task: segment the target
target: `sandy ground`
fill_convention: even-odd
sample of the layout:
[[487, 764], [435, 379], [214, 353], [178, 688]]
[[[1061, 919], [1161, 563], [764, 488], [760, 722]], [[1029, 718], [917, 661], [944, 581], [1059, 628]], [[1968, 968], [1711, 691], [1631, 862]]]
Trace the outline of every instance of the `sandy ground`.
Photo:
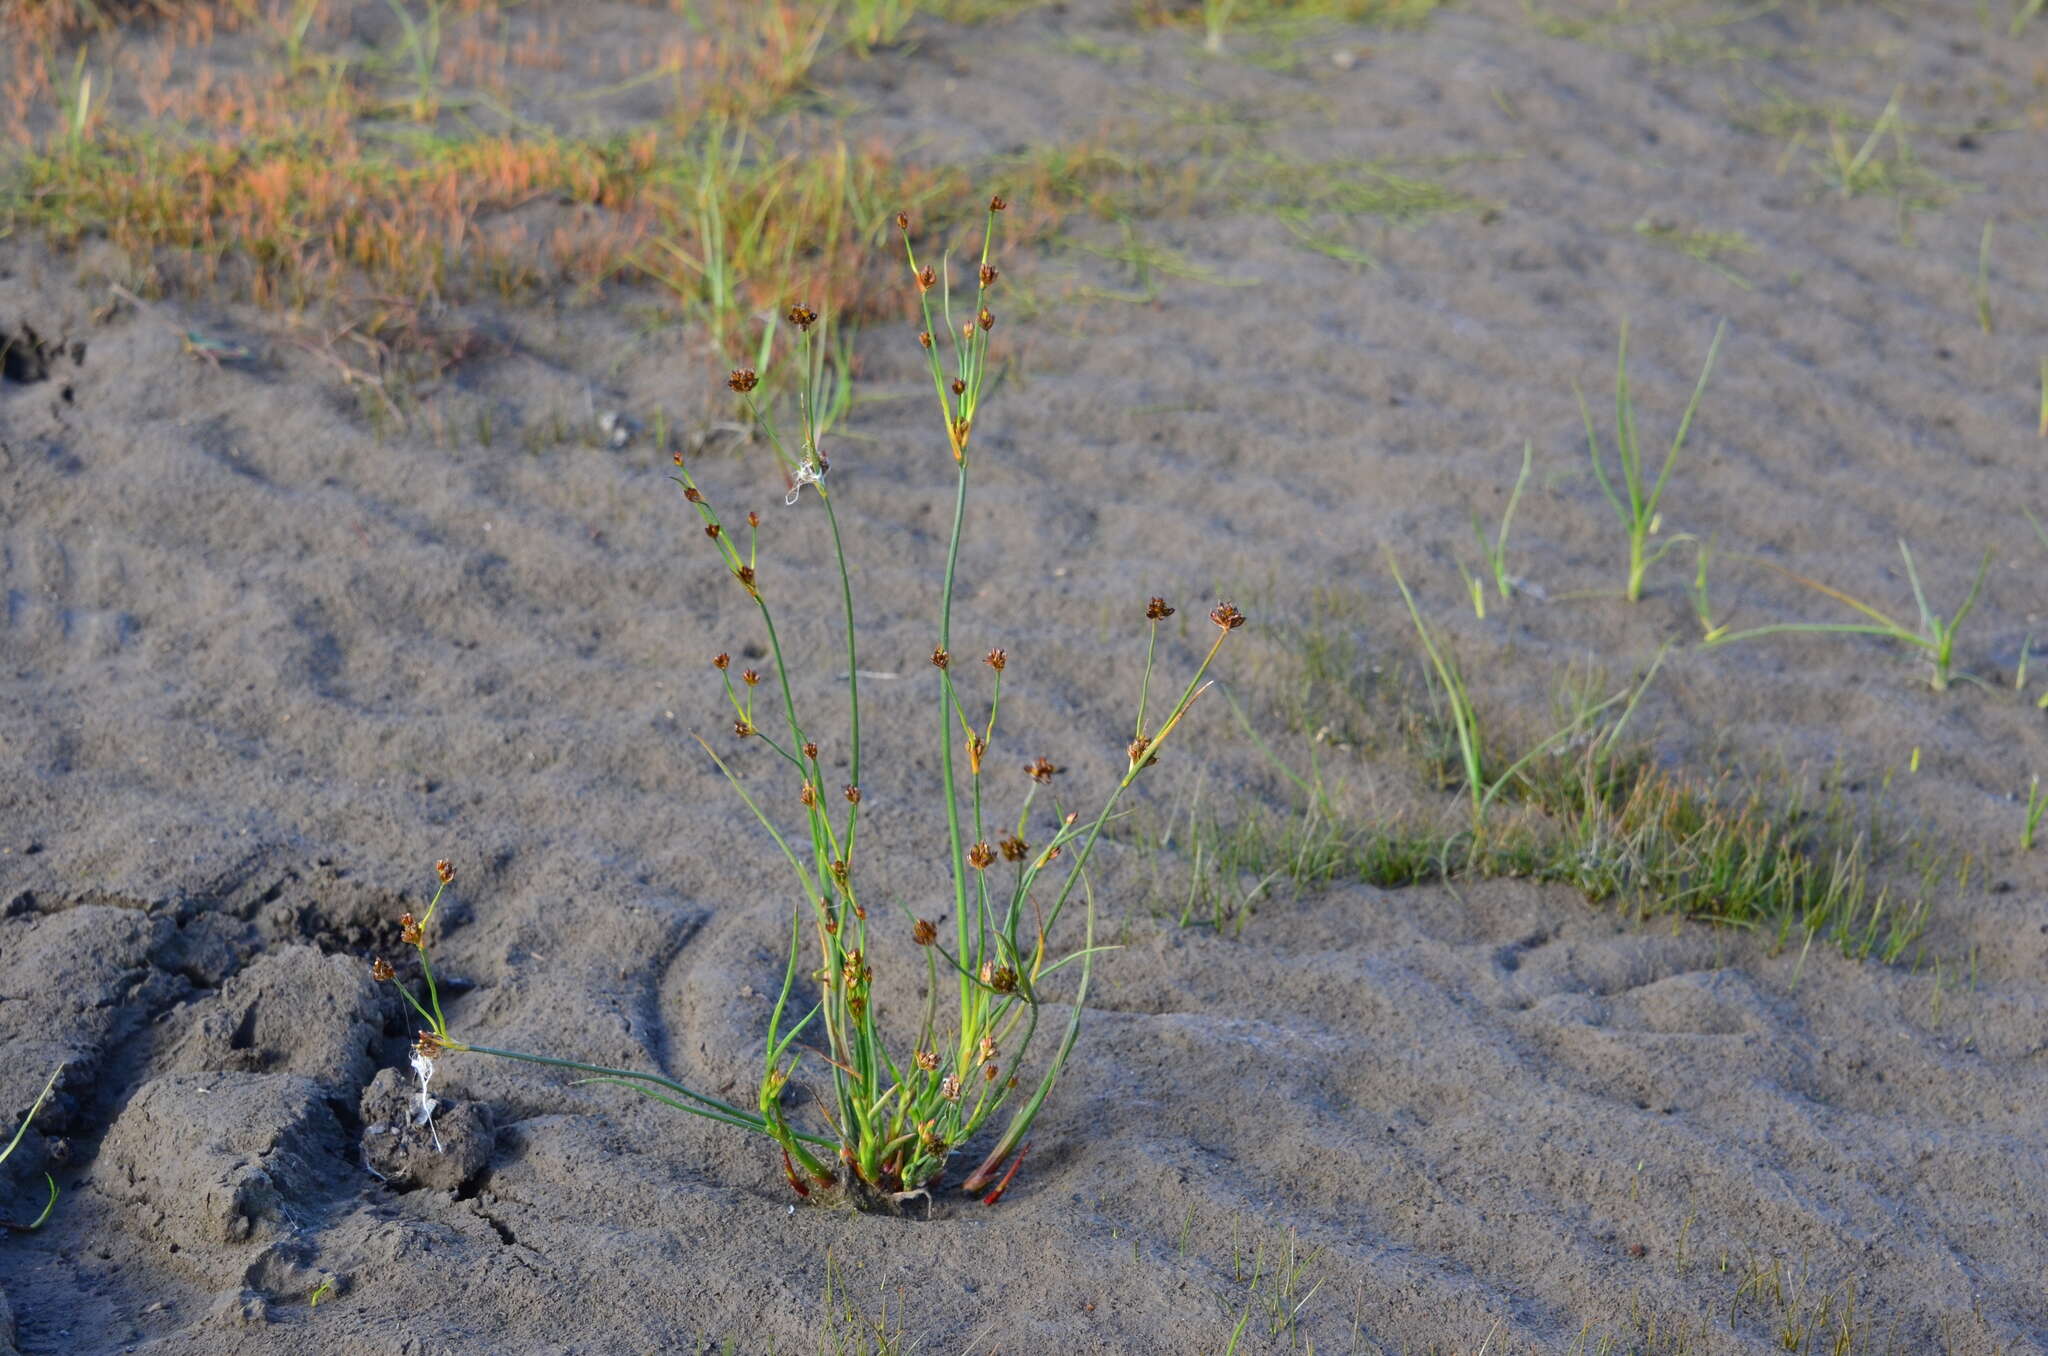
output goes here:
[[[1649, 23], [1560, 38], [1499, 0], [1456, 7], [1419, 32], [1324, 32], [1278, 68], [1074, 3], [983, 28], [920, 27], [916, 49], [824, 68], [854, 132], [962, 158], [1115, 127], [1168, 144], [1206, 110], [1232, 153], [1395, 160], [1494, 205], [1408, 227], [1329, 220], [1377, 269], [1316, 254], [1267, 214], [1219, 209], [1143, 223], [1210, 280], [1161, 277], [1149, 302], [1098, 225], [1003, 265], [1043, 306], [998, 332], [1018, 366], [982, 429], [956, 647], [1010, 649], [1003, 766], [1048, 752], [1080, 795], [1118, 773], [1146, 594], [1183, 604], [1175, 663], [1203, 644], [1201, 610], [1227, 592], [1254, 614], [1241, 673], [1273, 671], [1281, 625], [1332, 591], [1376, 665], [1410, 665], [1413, 639], [1379, 555], [1390, 543], [1471, 664], [1482, 704], [1539, 722], [1567, 665], [1592, 659], [1623, 677], [1678, 640], [1640, 715], [1672, 767], [1840, 764], [1859, 785], [1893, 772], [1891, 815], [1975, 860], [1967, 882], [1944, 877], [1920, 965], [1888, 967], [1697, 925], [1638, 925], [1562, 890], [1506, 881], [1276, 895], [1235, 939], [1177, 927], [1144, 906], [1156, 865], [1111, 848], [1101, 887], [1118, 940], [1023, 1175], [995, 1210], [948, 1194], [928, 1224], [797, 1209], [761, 1144], [610, 1090], [480, 1058], [451, 1062], [446, 1088], [495, 1127], [485, 1169], [457, 1189], [393, 1191], [360, 1167], [361, 1091], [403, 1052], [403, 1015], [366, 974], [445, 856], [461, 868], [439, 949], [472, 1038], [659, 1068], [746, 1097], [789, 908], [775, 864], [689, 734], [723, 735], [707, 656], [758, 639], [645, 439], [600, 450], [596, 410], [710, 420], [718, 370], [696, 337], [618, 307], [472, 311], [495, 344], [443, 393], [444, 425], [573, 430], [573, 438], [373, 435], [356, 400], [261, 313], [177, 298], [92, 318], [108, 296], [95, 263], [0, 240], [0, 321], [86, 345], [39, 383], [0, 383], [0, 1111], [17, 1115], [60, 1060], [61, 1092], [8, 1167], [12, 1215], [32, 1214], [45, 1165], [66, 1191], [48, 1227], [0, 1240], [0, 1278], [22, 1353], [829, 1351], [826, 1278], [918, 1352], [1190, 1352], [1250, 1352], [1824, 1351], [2021, 1352], [2047, 1350], [2048, 851], [2019, 855], [2017, 790], [2048, 763], [2048, 720], [2009, 685], [2027, 635], [2048, 632], [2048, 554], [2019, 511], [2048, 512], [2048, 448], [2033, 431], [2048, 325], [2048, 137], [2039, 124], [2048, 35], [1987, 39], [1970, 4], [1789, 4], [1715, 27]], [[1957, 655], [1984, 683], [1931, 693], [1911, 656], [1863, 637], [1795, 637], [1700, 650], [1674, 555], [1639, 606], [1615, 600], [1621, 546], [1584, 466], [1573, 382], [1602, 402], [1624, 315], [1647, 438], [1669, 431], [1719, 319], [1730, 328], [1665, 524], [1910, 610], [1895, 539], [1907, 538], [1938, 601], [1959, 598], [1983, 548], [1995, 561]], [[928, 622], [952, 480], [904, 330], [862, 338], [869, 390], [833, 460], [873, 668], [870, 875], [912, 905], [941, 888], [930, 806]], [[1771, 89], [1874, 116], [1898, 88], [1944, 203], [1902, 219], [1893, 196], [1840, 197], [1752, 117]], [[830, 552], [814, 513], [783, 510], [765, 460], [708, 451], [699, 478], [768, 515], [765, 573], [831, 689]], [[1517, 570], [1544, 591], [1473, 622], [1457, 594], [1468, 507], [1496, 512], [1528, 438], [1539, 469], [1514, 535]], [[1738, 625], [1836, 616], [1827, 600], [1751, 565], [1715, 581]], [[1280, 804], [1285, 792], [1212, 705], [1210, 795]], [[1745, 235], [1734, 279], [1635, 230], [1643, 222]], [[1352, 788], [1397, 783], [1393, 742], [1330, 757]], [[258, 359], [212, 369], [180, 351], [186, 328], [247, 341]], [[1996, 333], [1981, 332], [1970, 290], [1987, 218]], [[1192, 740], [1149, 792], [1156, 809], [1192, 786]], [[909, 966], [908, 937], [890, 937], [876, 966]]]

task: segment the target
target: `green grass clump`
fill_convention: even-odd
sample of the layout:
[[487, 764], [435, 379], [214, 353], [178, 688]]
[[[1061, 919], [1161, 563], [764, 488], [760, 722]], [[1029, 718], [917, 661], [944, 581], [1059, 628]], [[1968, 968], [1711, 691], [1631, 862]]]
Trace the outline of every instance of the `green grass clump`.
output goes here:
[[1661, 465], [1650, 477], [1637, 436], [1636, 419], [1627, 372], [1628, 325], [1624, 320], [1618, 350], [1614, 405], [1617, 472], [1610, 477], [1584, 394], [1576, 389], [1588, 443], [1589, 458], [1596, 480], [1622, 528], [1627, 542], [1626, 598], [1633, 603], [1640, 599], [1647, 569], [1671, 549], [1673, 542], [1652, 553], [1647, 543], [1661, 523], [1660, 503], [1701, 401], [1725, 331], [1725, 321], [1717, 327], [1698, 380]]
[[[795, 438], [785, 442], [766, 408], [751, 410], [789, 474], [788, 506], [801, 505], [806, 487], [834, 547], [843, 651], [824, 662], [845, 667], [845, 785], [828, 789], [819, 726], [799, 708], [775, 605], [788, 587], [762, 568], [760, 514], [724, 515], [677, 455], [677, 480], [730, 577], [758, 610], [768, 665], [735, 673], [726, 654], [714, 658], [741, 751], [725, 757], [704, 746], [787, 866], [795, 890], [784, 979], [765, 1031], [757, 1102], [746, 1108], [695, 1091], [663, 1075], [483, 1046], [455, 1038], [441, 1006], [423, 940], [430, 917], [404, 920], [405, 938], [419, 949], [426, 1001], [407, 995], [425, 1026], [414, 1058], [424, 1089], [441, 1052], [477, 1052], [567, 1068], [775, 1141], [793, 1190], [891, 1211], [935, 1188], [951, 1155], [1008, 1112], [1007, 1123], [962, 1187], [998, 1200], [1022, 1160], [1025, 1137], [1074, 1049], [1098, 946], [1087, 864], [1119, 802], [1183, 725], [1223, 644], [1245, 618], [1227, 602], [1208, 614], [1216, 632], [1191, 676], [1170, 701], [1151, 701], [1158, 625], [1175, 611], [1156, 597], [1143, 609], [1152, 633], [1124, 770], [1093, 813], [1038, 807], [1038, 796], [1059, 770], [1043, 756], [1026, 767], [1031, 782], [1012, 818], [998, 818], [990, 759], [1008, 657], [1000, 647], [985, 654], [987, 696], [972, 696], [951, 651], [955, 572], [966, 522], [974, 433], [990, 383], [995, 223], [1006, 202], [993, 198], [967, 304], [956, 310], [950, 266], [919, 262], [905, 213], [895, 217], [926, 328], [920, 336], [956, 475], [951, 535], [933, 631], [942, 853], [952, 875], [951, 945], [934, 921], [905, 915], [901, 928], [922, 951], [923, 999], [912, 997], [919, 977], [878, 971], [870, 948], [883, 922], [870, 919], [857, 845], [863, 756], [856, 615], [817, 413], [825, 395], [814, 386], [799, 393]], [[787, 800], [758, 797], [735, 765], [757, 747], [795, 783]], [[820, 1065], [816, 1126], [796, 1124], [784, 1093], [808, 1054]], [[1042, 1069], [1029, 1070], [1060, 971], [1065, 1022]], [[798, 372], [816, 372], [808, 351], [820, 317], [799, 303], [785, 317], [801, 336]], [[918, 1013], [912, 1048], [891, 1047], [879, 1019], [881, 1010]], [[1073, 904], [1084, 914], [1077, 945], [1058, 950], [1059, 924]], [[736, 368], [728, 384], [744, 399], [758, 387], [757, 373]]]

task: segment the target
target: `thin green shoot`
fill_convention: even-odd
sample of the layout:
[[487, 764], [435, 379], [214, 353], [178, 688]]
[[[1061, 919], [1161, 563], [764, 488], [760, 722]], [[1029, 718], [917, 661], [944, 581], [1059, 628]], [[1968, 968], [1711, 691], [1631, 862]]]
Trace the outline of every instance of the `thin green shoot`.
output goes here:
[[2048, 0], [2018, 0], [2009, 29], [2009, 37], [2016, 40], [2022, 36], [2032, 21], [2042, 13], [2044, 5], [2048, 5]]
[[[4, 1150], [0, 1150], [0, 1165], [4, 1163], [18, 1148], [35, 1117], [53, 1096], [55, 1085], [64, 1067], [60, 1064], [49, 1077]], [[54, 1177], [46, 1171], [44, 1175], [48, 1190], [48, 1197], [41, 1211], [34, 1220], [21, 1228], [34, 1231], [45, 1223], [54, 1209], [59, 1193]]]
[[1628, 323], [1623, 321], [1618, 349], [1615, 395], [1615, 432], [1617, 472], [1610, 477], [1584, 394], [1574, 385], [1587, 435], [1590, 461], [1597, 481], [1624, 532], [1628, 545], [1625, 596], [1632, 602], [1640, 600], [1646, 570], [1677, 543], [1672, 541], [1652, 553], [1648, 542], [1661, 524], [1660, 506], [1709, 380], [1726, 328], [1725, 321], [1717, 325], [1703, 368], [1662, 464], [1651, 478], [1645, 465], [1636, 430], [1636, 419], [1627, 372]]
[[2044, 818], [2048, 816], [2048, 791], [2043, 790], [2040, 777], [2035, 774], [2030, 780], [2025, 818], [2020, 838], [2021, 851], [2030, 851], [2033, 847], [2036, 834]]
[[322, 1277], [321, 1283], [309, 1294], [309, 1309], [316, 1309], [321, 1299], [327, 1296], [334, 1290], [335, 1280], [332, 1276]]
[[1891, 132], [1902, 157], [1907, 148], [1900, 125], [1900, 104], [1903, 86], [1895, 89], [1890, 99], [1859, 147], [1851, 152], [1839, 118], [1830, 123], [1828, 144], [1821, 172], [1846, 198], [1880, 187], [1886, 178], [1885, 166], [1876, 156], [1885, 135]]
[[1715, 621], [1709, 593], [1709, 572], [1717, 542], [1716, 537], [1700, 543], [1695, 537], [1695, 573], [1691, 593], [1696, 620], [1701, 629], [1703, 642], [1710, 644], [1724, 636], [1728, 629], [1728, 623]]
[[1991, 336], [1995, 331], [1988, 276], [1989, 260], [1995, 222], [1987, 220], [1980, 239], [1976, 277], [1973, 290], [1978, 321], [1984, 334]]
[[1930, 686], [1937, 691], [1945, 691], [1955, 675], [1953, 665], [1956, 633], [1978, 602], [1994, 554], [1987, 548], [1967, 595], [1953, 613], [1945, 619], [1931, 608], [1920, 582], [1914, 558], [1903, 539], [1898, 543], [1919, 614], [1918, 626], [1909, 626], [1840, 590], [1766, 561], [1759, 561], [1796, 582], [1840, 602], [1871, 619], [1869, 623], [1777, 623], [1722, 635], [1707, 643], [1717, 645], [1774, 634], [1797, 633], [1870, 634], [1888, 638], [1923, 651], [1930, 661]]
[[[1520, 499], [1531, 474], [1533, 449], [1531, 442], [1525, 441], [1521, 467], [1494, 537], [1489, 540], [1476, 509], [1469, 514], [1472, 534], [1501, 601], [1511, 601], [1519, 583], [1508, 568], [1506, 556], [1512, 521]], [[1477, 616], [1484, 619], [1484, 590], [1479, 580], [1466, 576]]]
[[445, 0], [425, 0], [424, 16], [417, 19], [401, 0], [386, 0], [387, 5], [399, 22], [402, 32], [400, 55], [409, 67], [414, 89], [409, 111], [414, 122], [425, 123], [433, 121], [439, 110], [436, 87]]

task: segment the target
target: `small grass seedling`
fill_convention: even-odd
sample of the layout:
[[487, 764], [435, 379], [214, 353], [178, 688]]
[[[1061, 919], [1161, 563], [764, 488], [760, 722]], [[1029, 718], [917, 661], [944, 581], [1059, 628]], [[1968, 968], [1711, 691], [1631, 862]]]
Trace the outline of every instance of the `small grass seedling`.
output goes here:
[[[1476, 509], [1471, 511], [1470, 520], [1472, 533], [1499, 597], [1503, 602], [1511, 600], [1520, 582], [1509, 571], [1506, 560], [1507, 546], [1513, 517], [1532, 470], [1532, 445], [1525, 441], [1521, 468], [1504, 510], [1495, 536], [1489, 541]], [[1476, 616], [1483, 620], [1485, 616], [1485, 590], [1482, 581], [1465, 570], [1461, 561], [1460, 568], [1472, 598]]]
[[1637, 435], [1636, 419], [1627, 372], [1628, 324], [1624, 320], [1619, 341], [1615, 387], [1615, 436], [1618, 471], [1610, 477], [1584, 394], [1574, 385], [1586, 432], [1591, 465], [1598, 484], [1623, 529], [1628, 544], [1625, 595], [1631, 603], [1640, 600], [1646, 570], [1677, 543], [1673, 542], [1652, 553], [1648, 541], [1661, 524], [1660, 505], [1709, 380], [1726, 328], [1725, 322], [1717, 325], [1702, 371], [1663, 461], [1652, 479], [1648, 476]]
[[1696, 620], [1701, 629], [1703, 643], [1712, 643], [1727, 633], [1728, 623], [1715, 621], [1709, 593], [1709, 572], [1716, 545], [1715, 539], [1711, 538], [1704, 543], [1694, 540], [1695, 554], [1695, 573], [1691, 593]]
[[2035, 837], [2044, 816], [2048, 816], [2048, 791], [2043, 790], [2040, 777], [2036, 775], [2030, 779], [2024, 822], [2020, 837], [2021, 851], [2030, 851], [2034, 844]]
[[1930, 687], [1945, 692], [1954, 676], [1953, 657], [1956, 633], [1978, 602], [1994, 553], [1987, 548], [1967, 595], [1952, 615], [1944, 619], [1929, 606], [1910, 550], [1902, 539], [1898, 544], [1919, 614], [1918, 627], [1907, 625], [1840, 590], [1766, 561], [1760, 562], [1800, 584], [1832, 598], [1871, 618], [1871, 623], [1776, 623], [1719, 636], [1706, 642], [1714, 646], [1773, 634], [1794, 633], [1870, 634], [1889, 638], [1926, 652], [1930, 662]]
[[1978, 321], [1983, 334], [1992, 335], [1995, 331], [1988, 275], [1990, 251], [1993, 238], [1994, 223], [1987, 220], [1981, 236], [1973, 294]]
[[[62, 1072], [61, 1064], [49, 1077], [4, 1150], [0, 1150], [0, 1164], [4, 1164], [19, 1146], [35, 1117], [53, 1096], [55, 1085]], [[26, 1225], [8, 1225], [7, 1227], [23, 1230], [32, 1230], [42, 1227], [54, 1209], [59, 1193], [54, 1177], [46, 1171], [44, 1175], [48, 1190], [48, 1197], [40, 1213]]]
[[[400, 920], [403, 939], [418, 951], [426, 1001], [404, 992], [423, 1025], [413, 1057], [423, 1096], [442, 1052], [475, 1052], [563, 1068], [772, 1140], [795, 1193], [896, 1214], [935, 1191], [951, 1155], [1007, 1112], [1007, 1123], [961, 1187], [995, 1205], [1023, 1163], [1028, 1132], [1074, 1050], [1098, 953], [1088, 861], [1125, 795], [1184, 724], [1224, 643], [1246, 618], [1227, 602], [1208, 613], [1215, 632], [1175, 700], [1150, 702], [1154, 665], [1146, 664], [1124, 768], [1090, 816], [1059, 803], [1050, 815], [1035, 802], [1060, 769], [1043, 756], [1023, 767], [1030, 783], [1013, 820], [997, 819], [989, 758], [1009, 656], [1000, 647], [986, 652], [987, 697], [970, 699], [952, 661], [953, 608], [980, 406], [996, 385], [990, 362], [995, 227], [1006, 200], [990, 200], [969, 304], [956, 314], [950, 264], [920, 262], [906, 212], [895, 216], [924, 329], [920, 336], [955, 472], [954, 506], [930, 657], [937, 708], [940, 842], [932, 855], [951, 869], [952, 945], [942, 944], [938, 922], [905, 912], [903, 931], [923, 961], [892, 974], [870, 947], [880, 936], [857, 853], [863, 753], [856, 612], [819, 418], [828, 401], [814, 353], [822, 321], [807, 305], [789, 306], [784, 318], [798, 332], [796, 440], [785, 443], [770, 409], [752, 401], [759, 373], [735, 368], [726, 384], [742, 398], [788, 474], [787, 508], [801, 507], [805, 487], [832, 547], [839, 588], [821, 590], [837, 608], [842, 650], [822, 660], [845, 675], [844, 786], [830, 793], [825, 768], [841, 765], [819, 745], [778, 621], [776, 580], [760, 558], [761, 514], [722, 515], [677, 453], [675, 478], [726, 573], [759, 615], [765, 673], [712, 657], [740, 749], [723, 757], [698, 740], [787, 866], [793, 882], [786, 969], [763, 1036], [759, 1087], [751, 1108], [700, 1093], [665, 1075], [473, 1044], [451, 1034], [423, 940], [434, 911]], [[1067, 1013], [1055, 1047], [1024, 1083], [1056, 976]], [[804, 1099], [823, 1124], [797, 1125], [784, 1095], [807, 1056], [820, 1068]], [[756, 795], [743, 760], [787, 768], [795, 785], [784, 799]], [[913, 1046], [891, 1050], [877, 1016], [881, 1008], [918, 1015]], [[1176, 611], [1156, 596], [1145, 608], [1149, 655], [1158, 658], [1158, 626]], [[1052, 942], [1070, 905], [1083, 915], [1078, 944], [1061, 953]], [[372, 974], [391, 981], [396, 969], [379, 959]], [[436, 868], [445, 891], [454, 870], [444, 862]]]

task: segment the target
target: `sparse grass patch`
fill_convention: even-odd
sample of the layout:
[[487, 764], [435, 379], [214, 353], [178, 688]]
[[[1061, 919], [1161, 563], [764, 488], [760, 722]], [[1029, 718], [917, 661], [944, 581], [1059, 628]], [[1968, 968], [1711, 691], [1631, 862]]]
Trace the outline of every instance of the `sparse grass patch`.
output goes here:
[[1955, 675], [1953, 664], [1956, 633], [1978, 603], [1994, 552], [1987, 548], [1967, 594], [1953, 613], [1945, 618], [1931, 607], [1922, 588], [1912, 554], [1903, 539], [1898, 543], [1919, 616], [1918, 626], [1908, 625], [1837, 589], [1765, 561], [1760, 562], [1804, 586], [1831, 597], [1871, 619], [1870, 623], [1780, 623], [1711, 636], [1705, 643], [1712, 647], [1767, 635], [1789, 633], [1837, 633], [1878, 635], [1924, 651], [1930, 662], [1929, 684], [1936, 692], [1945, 690]]
[[1635, 223], [1633, 229], [1637, 235], [1649, 242], [1705, 264], [1716, 273], [1745, 290], [1753, 290], [1753, 283], [1723, 261], [1759, 253], [1757, 246], [1740, 230], [1720, 231], [1680, 226], [1643, 217]]

